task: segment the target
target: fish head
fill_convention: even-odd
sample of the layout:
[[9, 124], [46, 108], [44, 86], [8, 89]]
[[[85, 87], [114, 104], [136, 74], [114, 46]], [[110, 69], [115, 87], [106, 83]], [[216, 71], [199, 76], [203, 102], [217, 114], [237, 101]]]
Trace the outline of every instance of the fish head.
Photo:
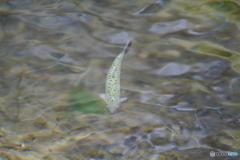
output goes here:
[[115, 113], [119, 110], [120, 106], [120, 102], [118, 101], [111, 101], [111, 102], [107, 104], [106, 109], [110, 112], [108, 113], [114, 114]]

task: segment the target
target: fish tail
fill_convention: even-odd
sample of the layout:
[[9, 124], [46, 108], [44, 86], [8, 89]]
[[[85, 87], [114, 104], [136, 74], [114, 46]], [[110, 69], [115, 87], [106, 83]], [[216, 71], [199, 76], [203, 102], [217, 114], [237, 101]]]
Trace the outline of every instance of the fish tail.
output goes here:
[[131, 41], [132, 40], [128, 41], [123, 51], [125, 55], [127, 52], [128, 52], [131, 46]]

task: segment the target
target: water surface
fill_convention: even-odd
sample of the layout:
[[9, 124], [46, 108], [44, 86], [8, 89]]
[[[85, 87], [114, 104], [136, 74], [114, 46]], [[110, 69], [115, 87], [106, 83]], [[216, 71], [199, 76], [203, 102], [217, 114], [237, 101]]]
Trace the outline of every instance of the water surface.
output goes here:
[[[240, 153], [240, 74], [240, 47], [239, 43], [240, 23], [240, 2], [236, 0], [228, 1], [202, 0], [173, 0], [138, 0], [126, 1], [106, 0], [102, 1], [92, 0], [77, 0], [73, 1], [63, 0], [10, 0], [0, 2], [0, 35], [1, 39], [0, 48], [0, 68], [1, 82], [0, 99], [1, 103], [0, 110], [0, 159], [39, 160], [45, 159], [52, 160], [147, 160], [224, 159], [239, 159], [239, 157], [210, 157], [210, 151], [219, 152], [228, 151]], [[125, 96], [129, 99], [122, 103], [120, 110], [115, 114], [109, 114], [105, 108], [105, 103], [98, 95], [104, 92], [106, 76], [113, 60], [122, 50], [126, 42], [132, 38], [132, 46], [129, 52], [123, 59], [121, 71], [121, 97]]]

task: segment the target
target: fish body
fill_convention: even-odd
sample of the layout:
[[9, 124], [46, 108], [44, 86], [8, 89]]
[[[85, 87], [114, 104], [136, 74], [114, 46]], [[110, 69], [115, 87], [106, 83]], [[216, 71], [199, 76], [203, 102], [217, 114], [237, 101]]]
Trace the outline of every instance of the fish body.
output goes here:
[[105, 94], [100, 94], [100, 97], [105, 100], [107, 105], [106, 106], [107, 110], [112, 114], [116, 113], [119, 110], [121, 102], [126, 100], [128, 98], [126, 97], [120, 98], [120, 71], [122, 59], [124, 55], [128, 52], [131, 45], [131, 41], [129, 41], [126, 45], [123, 51], [116, 57], [111, 66], [108, 72], [106, 81]]

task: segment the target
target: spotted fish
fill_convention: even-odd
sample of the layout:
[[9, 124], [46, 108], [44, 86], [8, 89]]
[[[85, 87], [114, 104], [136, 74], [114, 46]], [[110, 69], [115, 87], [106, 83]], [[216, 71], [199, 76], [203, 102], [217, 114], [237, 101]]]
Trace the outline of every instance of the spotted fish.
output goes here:
[[117, 56], [113, 62], [111, 67], [108, 72], [106, 81], [105, 94], [99, 94], [102, 99], [105, 100], [106, 104], [106, 109], [112, 114], [116, 113], [119, 109], [120, 107], [120, 103], [126, 100], [128, 98], [126, 97], [120, 98], [120, 74], [121, 62], [124, 55], [128, 52], [131, 45], [131, 41], [129, 41], [126, 45], [123, 51]]

